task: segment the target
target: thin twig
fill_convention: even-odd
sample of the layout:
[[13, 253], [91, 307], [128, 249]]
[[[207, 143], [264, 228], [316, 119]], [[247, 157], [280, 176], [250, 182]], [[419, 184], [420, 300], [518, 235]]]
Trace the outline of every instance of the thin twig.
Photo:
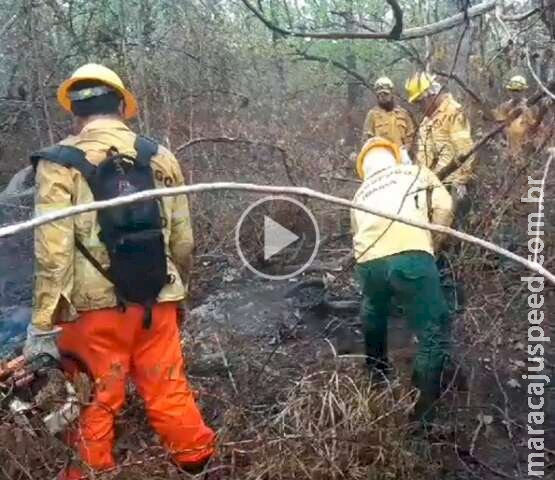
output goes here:
[[527, 65], [530, 72], [534, 79], [545, 93], [546, 94], [553, 99], [555, 99], [555, 94], [548, 89], [543, 83], [538, 76], [533, 67], [531, 63], [530, 54], [528, 49], [526, 47], [525, 52], [525, 53], [527, 61]]
[[434, 69], [433, 72], [440, 76], [450, 78], [454, 80], [478, 105], [484, 105], [484, 100], [465, 83], [459, 76], [454, 73], [447, 72], [439, 70]]
[[13, 15], [0, 29], [0, 37], [1, 37], [10, 29], [17, 19], [18, 17], [17, 13], [16, 15]]
[[470, 456], [474, 456], [475, 445], [482, 427], [485, 425], [484, 421], [483, 416], [481, 413], [478, 417], [479, 423], [474, 432], [472, 436], [471, 444], [469, 450]]
[[501, 19], [505, 21], [514, 22], [519, 22], [525, 20], [530, 17], [536, 13], [540, 13], [542, 8], [536, 7], [524, 12], [523, 12], [519, 14], [511, 15], [504, 15], [506, 14], [501, 15]]
[[220, 352], [225, 369], [226, 368], [228, 375], [229, 378], [234, 391], [237, 395], [239, 394], [236, 383], [233, 376], [230, 366], [224, 351], [221, 345], [221, 343], [217, 334], [213, 334], [217, 345], [220, 351]]
[[281, 153], [283, 166], [287, 177], [291, 185], [297, 186], [293, 178], [290, 167], [287, 161], [288, 159], [288, 152], [282, 147], [272, 143], [237, 137], [216, 136], [218, 137], [204, 137], [194, 138], [184, 143], [176, 148], [174, 152], [178, 153], [197, 144], [204, 143], [221, 143], [234, 144], [234, 143], [266, 147], [277, 150]]

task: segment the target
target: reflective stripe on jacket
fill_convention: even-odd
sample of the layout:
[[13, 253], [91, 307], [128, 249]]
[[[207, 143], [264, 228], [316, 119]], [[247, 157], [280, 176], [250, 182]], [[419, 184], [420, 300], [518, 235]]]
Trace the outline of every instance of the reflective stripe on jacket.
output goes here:
[[404, 146], [405, 148], [410, 149], [413, 142], [415, 131], [415, 126], [411, 116], [406, 110], [398, 106], [391, 111], [387, 111], [378, 106], [376, 106], [368, 112], [364, 126], [364, 135], [363, 142], [369, 138], [377, 136], [385, 138], [391, 141], [400, 147]]
[[[429, 116], [424, 117], [418, 130], [418, 136], [416, 162], [427, 167], [436, 173], [456, 159], [471, 150], [473, 146], [469, 121], [461, 105], [454, 100], [451, 94], [445, 94], [443, 100], [437, 109]], [[470, 158], [460, 167], [445, 179], [444, 183], [466, 184], [472, 177], [474, 158]]]
[[[102, 309], [117, 306], [117, 301], [113, 286], [98, 271], [75, 247], [73, 238], [77, 237], [105, 269], [109, 267], [108, 252], [99, 238], [99, 226], [96, 219], [96, 212], [90, 212], [41, 226], [35, 230], [35, 280], [33, 310], [33, 322], [37, 327], [46, 329], [54, 323], [73, 320], [78, 312]], [[193, 237], [187, 196], [162, 198], [162, 213], [166, 221], [163, 230], [168, 258], [169, 283], [163, 288], [158, 298], [158, 302], [179, 301], [185, 298], [192, 264]], [[37, 165], [35, 207], [37, 215], [94, 200], [86, 181], [76, 169], [69, 169], [42, 159]], [[120, 153], [135, 156], [134, 143], [136, 136], [124, 123], [116, 119], [106, 118], [95, 120], [86, 125], [78, 136], [70, 136], [60, 143], [77, 147], [85, 152], [89, 163], [98, 164], [105, 159], [107, 150], [114, 146]], [[179, 164], [171, 152], [160, 145], [158, 154], [151, 160], [156, 188], [183, 185], [184, 179]]]
[[[429, 169], [415, 165], [399, 165], [381, 170], [367, 178], [354, 196], [354, 202], [389, 213], [424, 222], [431, 221], [438, 224], [450, 225], [453, 219], [453, 203], [451, 197], [439, 180]], [[418, 250], [427, 252], [434, 255], [431, 232], [424, 230], [357, 210], [351, 210], [351, 218], [356, 261], [360, 263], [406, 251]]]

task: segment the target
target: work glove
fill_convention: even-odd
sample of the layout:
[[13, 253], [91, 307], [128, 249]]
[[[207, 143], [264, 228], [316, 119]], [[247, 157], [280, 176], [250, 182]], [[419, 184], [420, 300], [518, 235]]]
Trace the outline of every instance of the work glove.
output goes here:
[[27, 331], [27, 336], [23, 350], [23, 354], [26, 360], [32, 360], [33, 358], [42, 354], [47, 354], [58, 360], [60, 359], [60, 355], [57, 344], [57, 339], [62, 330], [60, 327], [55, 327], [50, 330], [42, 330], [36, 327], [32, 324], [29, 324]]

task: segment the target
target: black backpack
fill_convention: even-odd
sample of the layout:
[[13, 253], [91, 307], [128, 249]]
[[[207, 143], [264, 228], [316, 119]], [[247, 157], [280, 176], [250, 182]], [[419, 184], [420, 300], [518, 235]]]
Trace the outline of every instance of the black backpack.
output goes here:
[[[109, 255], [110, 265], [106, 271], [77, 238], [75, 240], [77, 248], [95, 267], [98, 271], [114, 285], [120, 306], [124, 308], [126, 303], [138, 303], [148, 308], [145, 317], [145, 328], [150, 327], [152, 314], [151, 309], [159, 293], [168, 281], [167, 263], [164, 238], [162, 230], [164, 224], [159, 200], [151, 199], [97, 211], [97, 216], [100, 227], [100, 239], [106, 247]], [[106, 159], [96, 166], [87, 161], [85, 153], [76, 147], [61, 145], [54, 145], [33, 154], [31, 160], [35, 168], [39, 160], [44, 159], [66, 167], [72, 167], [78, 170], [86, 180], [96, 201], [111, 199], [120, 196], [155, 188], [151, 164], [151, 158], [158, 153], [158, 144], [144, 136], [137, 136], [135, 143], [136, 158], [121, 154], [113, 147], [108, 150]]]

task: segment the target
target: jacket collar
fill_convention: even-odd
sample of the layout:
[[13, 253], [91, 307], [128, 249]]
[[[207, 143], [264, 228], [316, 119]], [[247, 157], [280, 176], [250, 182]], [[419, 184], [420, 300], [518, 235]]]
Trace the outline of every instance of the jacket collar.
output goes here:
[[437, 110], [439, 112], [444, 112], [448, 107], [454, 100], [454, 99], [451, 93], [446, 93], [444, 98]]
[[430, 114], [425, 117], [428, 118], [433, 118], [444, 113], [452, 102], [454, 102], [454, 99], [451, 93], [445, 93], [443, 99], [436, 109]]
[[382, 112], [386, 114], [393, 113], [397, 113], [399, 110], [399, 106], [395, 104], [392, 110], [386, 110], [379, 105], [376, 105], [377, 109]]
[[121, 120], [117, 118], [111, 117], [107, 117], [105, 118], [98, 118], [91, 121], [84, 126], [81, 131], [81, 134], [96, 130], [115, 130], [113, 129], [122, 130], [129, 130], [129, 127]]

